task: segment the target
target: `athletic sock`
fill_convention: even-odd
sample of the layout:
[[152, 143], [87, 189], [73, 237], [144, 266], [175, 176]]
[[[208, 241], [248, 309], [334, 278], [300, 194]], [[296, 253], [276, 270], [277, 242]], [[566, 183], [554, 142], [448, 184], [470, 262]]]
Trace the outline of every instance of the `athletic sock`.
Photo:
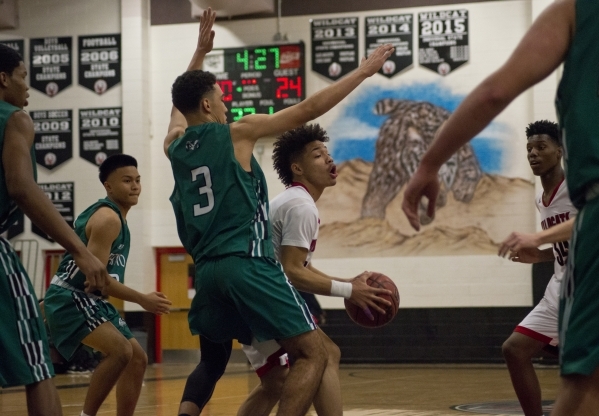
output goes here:
[[92, 416], [87, 414], [83, 411], [82, 411], [80, 416]]

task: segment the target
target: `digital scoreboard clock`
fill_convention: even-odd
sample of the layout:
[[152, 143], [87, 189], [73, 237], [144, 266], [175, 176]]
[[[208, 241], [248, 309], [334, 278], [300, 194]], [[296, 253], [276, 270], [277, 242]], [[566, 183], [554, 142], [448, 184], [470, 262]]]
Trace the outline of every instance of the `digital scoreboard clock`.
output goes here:
[[304, 44], [301, 42], [296, 44], [283, 44], [214, 50], [204, 58], [203, 69], [214, 74], [223, 92], [223, 100], [231, 115], [228, 121], [235, 121], [248, 114], [253, 114], [257, 113], [270, 114], [298, 103], [305, 98], [305, 73]]

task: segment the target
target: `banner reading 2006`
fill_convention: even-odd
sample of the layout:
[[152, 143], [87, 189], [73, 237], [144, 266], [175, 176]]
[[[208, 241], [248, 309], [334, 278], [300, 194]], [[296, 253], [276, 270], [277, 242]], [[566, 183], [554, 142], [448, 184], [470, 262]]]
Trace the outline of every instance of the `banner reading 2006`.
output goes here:
[[93, 91], [100, 95], [107, 91], [107, 90], [121, 82], [121, 34], [113, 34], [111, 35], [79, 36], [78, 40], [79, 52], [79, 62], [78, 81], [80, 85]]
[[83, 109], [79, 110], [80, 157], [98, 166], [109, 156], [115, 154], [122, 153], [122, 107], [110, 108]]

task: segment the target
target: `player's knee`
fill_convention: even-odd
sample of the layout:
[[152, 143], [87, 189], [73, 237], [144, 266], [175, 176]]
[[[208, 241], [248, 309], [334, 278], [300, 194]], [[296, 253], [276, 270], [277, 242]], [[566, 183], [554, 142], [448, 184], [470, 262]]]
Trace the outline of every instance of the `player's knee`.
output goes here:
[[522, 348], [518, 347], [520, 346], [509, 337], [502, 345], [502, 354], [505, 360], [508, 361], [518, 360], [524, 358]]
[[326, 345], [328, 361], [328, 365], [332, 365], [339, 366], [341, 356], [341, 352], [339, 347], [334, 343], [332, 341]]
[[133, 348], [129, 341], [124, 338], [115, 343], [113, 347], [106, 355], [111, 357], [124, 367], [129, 364], [133, 356]]
[[138, 369], [145, 371], [146, 367], [147, 367], [148, 359], [147, 354], [140, 348], [134, 348], [133, 351], [132, 357], [130, 363], [131, 364], [133, 365]]
[[281, 396], [283, 388], [287, 375], [288, 371], [286, 367], [280, 366], [272, 369], [265, 375], [261, 378], [262, 388], [265, 393], [271, 400], [278, 401]]

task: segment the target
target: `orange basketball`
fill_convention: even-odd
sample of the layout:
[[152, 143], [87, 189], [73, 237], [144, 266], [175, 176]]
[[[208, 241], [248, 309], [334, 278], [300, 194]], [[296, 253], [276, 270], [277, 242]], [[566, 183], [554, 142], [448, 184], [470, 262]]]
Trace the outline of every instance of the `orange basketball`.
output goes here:
[[386, 314], [381, 314], [371, 308], [372, 315], [375, 317], [373, 321], [366, 315], [362, 309], [350, 301], [345, 298], [345, 307], [349, 316], [354, 322], [363, 327], [374, 328], [383, 326], [389, 323], [395, 316], [398, 311], [400, 299], [398, 289], [392, 280], [386, 275], [379, 273], [374, 273], [368, 278], [367, 283], [371, 287], [387, 289], [391, 291], [393, 295], [378, 295], [392, 303], [387, 307], [381, 305], [385, 310]]

